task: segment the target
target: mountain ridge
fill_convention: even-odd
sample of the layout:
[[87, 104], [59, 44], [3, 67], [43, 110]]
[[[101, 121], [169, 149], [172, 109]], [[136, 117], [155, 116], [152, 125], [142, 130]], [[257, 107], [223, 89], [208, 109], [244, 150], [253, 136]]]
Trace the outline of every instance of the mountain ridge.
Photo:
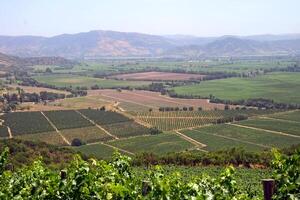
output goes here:
[[51, 37], [35, 36], [0, 36], [0, 52], [7, 54], [23, 57], [32, 57], [49, 56], [62, 57], [74, 59], [86, 59], [104, 57], [124, 57], [178, 56], [190, 57], [205, 56], [240, 56], [263, 55], [292, 55], [300, 53], [300, 34], [269, 35], [237, 36], [205, 37], [200, 37], [189, 35], [155, 35], [133, 32], [106, 31], [100, 30], [71, 34], [62, 34]]

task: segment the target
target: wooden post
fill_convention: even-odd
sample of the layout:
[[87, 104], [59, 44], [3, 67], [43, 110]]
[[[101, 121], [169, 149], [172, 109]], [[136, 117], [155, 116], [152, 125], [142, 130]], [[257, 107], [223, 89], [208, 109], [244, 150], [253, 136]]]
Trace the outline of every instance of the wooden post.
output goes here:
[[149, 193], [151, 189], [149, 183], [149, 181], [143, 181], [142, 184], [142, 195], [145, 196]]
[[66, 179], [67, 178], [67, 174], [66, 170], [61, 170], [60, 172], [60, 176], [62, 180]]
[[262, 179], [263, 188], [264, 192], [264, 200], [272, 200], [272, 197], [275, 191], [275, 180], [273, 179]]

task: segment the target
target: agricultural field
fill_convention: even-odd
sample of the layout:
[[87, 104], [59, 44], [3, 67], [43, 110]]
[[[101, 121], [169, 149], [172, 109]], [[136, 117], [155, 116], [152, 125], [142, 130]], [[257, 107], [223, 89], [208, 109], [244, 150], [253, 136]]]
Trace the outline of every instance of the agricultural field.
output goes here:
[[125, 122], [131, 121], [132, 120], [128, 118], [121, 114], [116, 112], [106, 111], [97, 110], [91, 109], [84, 109], [78, 111], [81, 113], [98, 124], [101, 125], [111, 124]]
[[205, 59], [207, 60], [183, 61], [162, 61], [158, 60], [146, 61], [132, 61], [128, 60], [124, 61], [120, 60], [115, 60], [95, 62], [89, 61], [85, 62], [84, 64], [75, 66], [72, 70], [79, 70], [89, 72], [103, 72], [115, 74], [122, 72], [148, 70], [162, 70], [166, 71], [183, 70], [183, 69], [187, 72], [199, 73], [216, 72], [242, 73], [246, 73], [254, 71], [275, 68], [283, 68], [294, 65], [296, 61], [288, 60], [289, 59], [283, 60], [238, 60], [218, 59], [220, 60], [212, 59], [213, 60]]
[[248, 127], [253, 127], [259, 129], [263, 129], [282, 133], [287, 134], [298, 136], [299, 136], [300, 139], [300, 124], [299, 122], [285, 121], [276, 120], [264, 118], [260, 118], [256, 119], [252, 119], [244, 121], [242, 121], [236, 124]]
[[152, 82], [142, 81], [129, 81], [113, 80], [96, 78], [85, 76], [74, 75], [66, 74], [57, 74], [53, 75], [43, 75], [35, 76], [31, 77], [33, 78], [39, 82], [60, 87], [74, 87], [81, 86], [90, 87], [97, 84], [100, 88], [104, 88], [123, 87], [136, 87], [150, 84]]
[[162, 96], [159, 92], [142, 91], [138, 90], [132, 91], [122, 90], [121, 92], [116, 90], [94, 90], [89, 94], [98, 95], [102, 99], [120, 102], [119, 107], [127, 111], [140, 111], [140, 107], [143, 107], [143, 111], [151, 109], [153, 110], [157, 110], [161, 107], [178, 107], [182, 109], [184, 107], [194, 107], [194, 109], [198, 109], [200, 106], [203, 110], [224, 109], [224, 104], [217, 104], [211, 103], [206, 99], [187, 99], [171, 98], [167, 96]]
[[93, 125], [89, 122], [89, 121], [83, 118], [80, 114], [73, 110], [66, 110], [62, 111], [48, 111], [44, 112], [44, 113], [57, 128], [57, 129], [61, 130], [62, 129], [68, 129], [85, 127]]
[[33, 134], [37, 133], [54, 131], [54, 130], [43, 115], [39, 112], [17, 112], [13, 113], [8, 113], [0, 117], [5, 121], [2, 123], [10, 128], [13, 135], [14, 136], [26, 134]]
[[286, 113], [278, 113], [271, 115], [266, 116], [269, 117], [271, 119], [276, 119], [284, 121], [298, 122], [300, 123], [300, 110], [296, 111], [294, 111]]
[[0, 129], [0, 138], [8, 138], [9, 136], [9, 134], [6, 126], [2, 126], [1, 124]]
[[200, 130], [196, 129], [198, 130], [189, 130], [179, 131], [183, 134], [205, 145], [207, 145], [201, 149], [208, 151], [214, 151], [223, 150], [235, 147], [238, 148], [242, 148], [248, 151], [261, 151], [268, 148], [248, 143], [246, 143], [231, 139], [214, 135], [215, 134], [205, 132], [201, 132], [201, 128]]
[[176, 81], [195, 80], [200, 80], [206, 75], [195, 74], [181, 73], [161, 72], [139, 72], [141, 73], [136, 73], [122, 74], [110, 76], [108, 78], [116, 79], [121, 80], [125, 80], [152, 81]]
[[242, 143], [246, 143], [255, 145], [259, 147], [268, 148], [276, 147], [279, 148], [283, 148], [288, 147], [292, 145], [300, 144], [300, 138], [295, 138], [283, 135], [276, 134], [260, 130], [256, 130], [239, 127], [228, 124], [223, 124], [221, 125], [209, 126], [193, 130], [195, 134], [209, 134], [216, 137], [222, 137], [225, 139], [232, 139], [232, 141], [236, 141]]
[[15, 88], [19, 88], [23, 90], [24, 90], [25, 93], [39, 93], [44, 91], [49, 92], [60, 94], [64, 94], [67, 95], [71, 93], [63, 90], [59, 90], [47, 88], [41, 87], [26, 86], [18, 85], [6, 85], [9, 87], [14, 88], [15, 92], [16, 91], [18, 90]]
[[61, 146], [64, 146], [68, 144], [61, 138], [61, 137], [58, 133], [54, 131], [49, 131], [51, 132], [46, 132], [31, 134], [26, 134], [14, 136], [14, 138], [30, 141], [37, 141], [44, 142], [50, 144]]
[[107, 124], [102, 125], [103, 128], [112, 134], [120, 138], [125, 138], [135, 136], [144, 135], [148, 135], [150, 134], [150, 130], [142, 125], [139, 124], [133, 121], [128, 121], [124, 122]]
[[237, 100], [259, 98], [273, 99], [275, 102], [284, 103], [289, 103], [300, 104], [300, 95], [299, 91], [300, 85], [300, 73], [294, 72], [296, 73], [272, 73], [265, 75], [252, 78], [232, 78], [216, 80], [206, 81], [199, 84], [175, 87], [173, 89], [177, 94], [188, 95], [199, 95], [205, 97], [209, 97], [211, 94], [220, 99], [233, 100]]
[[65, 129], [60, 131], [63, 136], [69, 141], [71, 141], [76, 138], [79, 138], [82, 142], [86, 143], [90, 143], [102, 141], [107, 141], [112, 139], [112, 137], [108, 135], [102, 130], [95, 126], [87, 126], [89, 127], [75, 128], [69, 129]]
[[162, 134], [147, 136], [141, 136], [125, 139], [117, 140], [109, 142], [109, 144], [128, 151], [135, 153], [150, 152], [155, 153], [159, 155], [161, 154], [165, 154], [171, 152], [175, 152], [184, 151], [195, 147], [192, 144], [187, 141], [180, 138], [180, 137], [173, 133], [164, 133]]
[[167, 131], [168, 130], [175, 130], [201, 126], [209, 124], [216, 123], [218, 119], [231, 118], [242, 115], [245, 116], [250, 117], [262, 115], [266, 115], [271, 114], [277, 112], [281, 112], [281, 110], [265, 110], [250, 109], [246, 110], [224, 110], [202, 111], [182, 111], [160, 112], [154, 112], [156, 111], [148, 112], [130, 112], [135, 118], [161, 130]]
[[85, 145], [78, 147], [72, 147], [72, 149], [83, 154], [94, 157], [100, 159], [110, 159], [112, 155], [116, 150], [113, 148], [103, 144], [99, 143], [94, 143], [96, 144], [91, 144]]

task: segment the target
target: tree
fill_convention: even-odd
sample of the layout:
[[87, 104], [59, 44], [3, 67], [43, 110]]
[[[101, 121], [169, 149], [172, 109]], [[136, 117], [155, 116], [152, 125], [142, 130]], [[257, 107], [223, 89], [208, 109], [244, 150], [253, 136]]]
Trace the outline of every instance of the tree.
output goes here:
[[74, 138], [71, 143], [71, 146], [80, 146], [84, 144], [79, 138]]
[[47, 67], [45, 71], [45, 73], [52, 73], [52, 70], [51, 69]]

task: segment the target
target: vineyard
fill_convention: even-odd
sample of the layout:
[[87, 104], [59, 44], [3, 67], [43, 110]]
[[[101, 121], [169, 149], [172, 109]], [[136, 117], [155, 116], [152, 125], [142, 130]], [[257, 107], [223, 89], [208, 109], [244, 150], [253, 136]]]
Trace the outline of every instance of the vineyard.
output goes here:
[[77, 113], [73, 110], [66, 110], [62, 111], [50, 111], [44, 112], [46, 116], [50, 119], [51, 122], [55, 124], [55, 125], [59, 130], [64, 129], [79, 128], [83, 127], [92, 126], [92, 124]]
[[37, 133], [54, 131], [54, 130], [45, 118], [41, 113], [42, 112], [17, 112], [13, 113], [8, 113], [0, 117], [4, 120], [4, 125], [10, 127], [11, 131], [13, 132], [14, 136], [26, 134], [33, 134]]
[[[252, 182], [252, 176], [258, 182], [257, 178], [262, 178], [257, 175], [251, 175], [251, 179], [249, 182], [249, 177], [244, 177], [242, 181], [236, 178], [236, 169], [231, 166], [224, 169], [213, 177], [205, 174], [197, 174], [189, 173], [188, 178], [180, 173], [176, 170], [171, 171], [159, 166], [156, 166], [143, 171], [138, 172], [131, 166], [131, 158], [115, 153], [110, 162], [100, 161], [93, 159], [86, 161], [77, 156], [74, 161], [59, 173], [46, 167], [41, 160], [37, 160], [30, 165], [15, 171], [9, 171], [6, 167], [8, 163], [8, 147], [0, 155], [0, 198], [5, 199], [113, 199], [206, 199], [235, 199], [239, 200], [262, 199], [262, 193], [257, 190], [257, 182], [253, 187]], [[272, 195], [274, 200], [289, 199], [298, 199], [300, 192], [300, 185], [299, 181], [300, 171], [300, 152], [296, 152], [289, 156], [274, 152], [274, 158], [271, 165], [272, 171], [271, 175], [276, 185], [276, 190]]]
[[216, 123], [222, 119], [235, 118], [239, 116], [251, 117], [255, 116], [272, 114], [273, 113], [281, 112], [281, 110], [265, 110], [250, 109], [246, 110], [226, 110], [204, 111], [182, 111], [162, 112], [158, 112], [154, 111], [150, 112], [129, 112], [137, 119], [146, 122], [152, 126], [165, 131], [182, 129], [194, 127], [198, 127], [209, 124]]
[[4, 138], [8, 138], [9, 137], [9, 133], [8, 132], [7, 127], [4, 126], [0, 126], [0, 139], [1, 137]]

